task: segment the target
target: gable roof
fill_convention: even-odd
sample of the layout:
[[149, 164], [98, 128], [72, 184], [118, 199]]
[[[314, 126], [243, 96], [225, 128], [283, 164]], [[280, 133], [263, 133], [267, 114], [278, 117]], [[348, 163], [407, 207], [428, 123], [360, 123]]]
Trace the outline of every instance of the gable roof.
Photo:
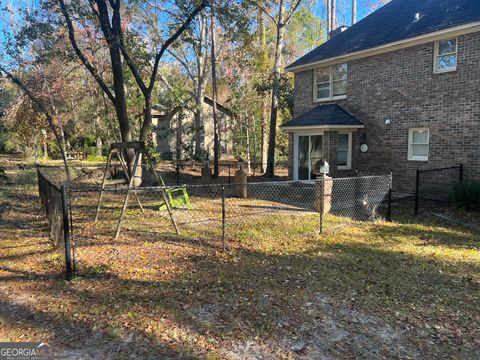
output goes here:
[[[450, 28], [471, 23], [480, 22], [480, 0], [393, 0], [387, 4], [344, 31], [333, 37], [323, 44], [291, 64], [285, 69], [292, 70], [298, 67], [340, 56], [374, 48], [385, 45]], [[415, 20], [415, 13], [420, 15], [419, 19]]]
[[[234, 116], [234, 112], [233, 111], [217, 101], [217, 109], [224, 113], [225, 114], [232, 117]], [[210, 106], [214, 107], [213, 106], [213, 99], [210, 97], [205, 95], [204, 98], [204, 102]]]
[[305, 113], [289, 121], [282, 126], [283, 128], [306, 127], [323, 127], [327, 128], [342, 127], [364, 127], [364, 123], [355, 117], [340, 106], [336, 104], [323, 104], [325, 105], [320, 105]]

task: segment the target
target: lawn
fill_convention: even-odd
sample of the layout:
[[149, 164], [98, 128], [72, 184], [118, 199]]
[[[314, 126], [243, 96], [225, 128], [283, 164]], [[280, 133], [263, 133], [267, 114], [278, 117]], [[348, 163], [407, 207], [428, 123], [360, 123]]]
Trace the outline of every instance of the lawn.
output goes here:
[[[70, 282], [63, 281], [61, 260], [46, 237], [47, 226], [37, 205], [34, 172], [15, 169], [8, 172], [17, 181], [15, 189], [9, 187], [1, 189], [0, 240], [0, 341], [43, 341], [52, 344], [69, 358], [131, 358], [271, 359], [426, 358], [476, 359], [480, 357], [480, 253], [480, 234], [466, 227], [450, 224], [427, 213], [415, 218], [411, 215], [412, 207], [400, 204], [393, 207], [393, 222], [355, 223], [320, 235], [316, 233], [318, 217], [283, 214], [269, 215], [230, 225], [227, 252], [223, 251], [216, 231], [211, 237], [198, 236], [193, 228], [176, 237], [161, 233], [140, 239], [130, 235], [135, 222], [126, 223], [126, 234], [116, 243], [100, 237], [89, 244], [91, 266], [81, 276]], [[94, 267], [103, 260], [110, 259], [107, 265]], [[468, 221], [479, 218], [468, 213]]]

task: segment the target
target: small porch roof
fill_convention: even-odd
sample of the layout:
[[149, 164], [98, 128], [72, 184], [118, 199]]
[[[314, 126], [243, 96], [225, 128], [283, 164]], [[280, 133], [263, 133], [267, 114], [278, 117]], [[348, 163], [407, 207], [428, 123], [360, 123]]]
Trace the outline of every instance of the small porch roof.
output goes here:
[[338, 128], [362, 128], [365, 126], [363, 122], [348, 112], [340, 106], [336, 104], [323, 104], [325, 105], [320, 105], [305, 113], [292, 119], [281, 126], [283, 129], [289, 130], [315, 128], [333, 129]]

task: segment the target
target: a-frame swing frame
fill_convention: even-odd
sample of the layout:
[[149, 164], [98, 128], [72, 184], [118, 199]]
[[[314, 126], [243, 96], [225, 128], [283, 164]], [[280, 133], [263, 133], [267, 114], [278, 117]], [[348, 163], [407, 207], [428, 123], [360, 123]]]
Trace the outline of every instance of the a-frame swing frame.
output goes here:
[[143, 214], [144, 209], [133, 186], [135, 175], [129, 176], [127, 165], [124, 156], [124, 150], [133, 150], [135, 154], [132, 174], [136, 174], [139, 163], [141, 164], [142, 154], [146, 158], [147, 164], [151, 169], [161, 189], [162, 196], [166, 206], [170, 219], [175, 230], [178, 235], [180, 234], [178, 227], [172, 213], [172, 209], [165, 193], [165, 188], [156, 171], [149, 153], [145, 146], [145, 142], [120, 142], [111, 144], [103, 176], [102, 184], [95, 215], [95, 222], [97, 221], [103, 197], [103, 193], [107, 180], [107, 173], [110, 166], [111, 166], [113, 155], [116, 155], [126, 175], [128, 183], [128, 186], [118, 222], [114, 240], [116, 240], [120, 234], [126, 209], [127, 210], [130, 191], [132, 191]]

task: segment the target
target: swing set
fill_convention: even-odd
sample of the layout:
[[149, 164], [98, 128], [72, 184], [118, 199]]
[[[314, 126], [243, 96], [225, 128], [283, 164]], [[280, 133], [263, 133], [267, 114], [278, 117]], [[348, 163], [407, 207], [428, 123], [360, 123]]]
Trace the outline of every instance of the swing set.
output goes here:
[[[179, 230], [173, 215], [172, 209], [182, 207], [191, 208], [190, 199], [185, 185], [179, 188], [167, 188], [163, 178], [156, 171], [149, 153], [145, 146], [145, 142], [120, 142], [111, 144], [103, 176], [102, 184], [95, 215], [95, 222], [97, 221], [101, 207], [104, 190], [107, 184], [117, 185], [126, 182], [122, 180], [107, 180], [108, 171], [112, 164], [113, 157], [116, 156], [126, 176], [126, 180], [128, 182], [128, 186], [118, 222], [114, 239], [116, 240], [120, 235], [126, 210], [128, 206], [130, 193], [131, 191], [142, 213], [145, 212], [134, 185], [135, 176], [138, 166], [142, 166], [142, 156], [146, 159], [147, 165], [151, 170], [154, 175], [158, 185], [160, 186], [163, 202], [159, 207], [159, 210], [167, 210], [171, 222], [177, 234], [180, 234]], [[130, 177], [124, 154], [127, 150], [133, 150], [135, 155], [133, 168]]]

